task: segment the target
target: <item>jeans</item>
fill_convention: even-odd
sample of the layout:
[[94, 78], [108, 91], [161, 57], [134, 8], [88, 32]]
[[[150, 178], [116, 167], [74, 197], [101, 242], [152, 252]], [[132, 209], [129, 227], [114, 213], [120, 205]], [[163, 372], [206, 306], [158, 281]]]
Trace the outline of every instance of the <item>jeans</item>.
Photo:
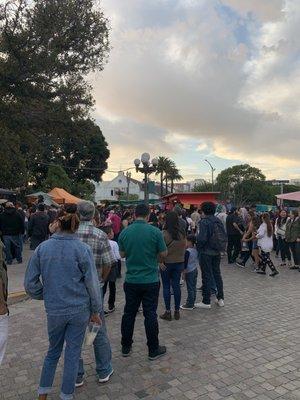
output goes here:
[[290, 249], [292, 253], [294, 261], [294, 265], [296, 266], [300, 266], [300, 242], [291, 242], [289, 243], [288, 244]]
[[291, 261], [291, 255], [289, 245], [286, 241], [286, 240], [280, 237], [278, 239], [280, 252], [282, 261], [284, 263], [288, 258], [288, 261]]
[[[106, 328], [104, 312], [103, 309], [100, 312], [100, 317], [102, 321], [102, 325], [98, 332], [93, 344], [96, 364], [96, 371], [99, 378], [102, 379], [108, 376], [113, 370], [111, 361], [112, 359], [112, 355], [111, 348]], [[83, 359], [80, 357], [79, 363], [78, 374], [78, 378], [83, 378], [85, 372], [84, 367]]]
[[8, 335], [8, 324], [9, 318], [7, 314], [5, 315], [0, 315], [0, 366], [3, 360], [6, 348], [7, 341]]
[[185, 278], [186, 282], [188, 296], [186, 301], [186, 305], [189, 307], [194, 307], [194, 304], [196, 299], [197, 289], [196, 290], [197, 282], [198, 270], [196, 269], [192, 271], [185, 274]]
[[160, 282], [144, 284], [124, 283], [125, 301], [124, 314], [123, 314], [121, 327], [122, 339], [122, 346], [129, 347], [132, 345], [133, 341], [132, 339], [134, 330], [135, 318], [141, 303], [143, 307], [144, 322], [147, 339], [147, 345], [150, 353], [157, 350], [159, 346], [159, 341], [158, 337], [159, 331], [157, 316], [157, 312]]
[[203, 288], [202, 292], [203, 296], [203, 304], [210, 304], [211, 288], [211, 274], [215, 281], [217, 289], [217, 300], [224, 299], [223, 282], [220, 269], [221, 255], [214, 255], [200, 254], [200, 264], [202, 275], [202, 284]]
[[[5, 250], [6, 260], [7, 264], [12, 264], [13, 259], [16, 258], [19, 263], [23, 262], [22, 261], [22, 250], [23, 246], [22, 239], [22, 235], [3, 235], [3, 241], [5, 246]], [[12, 252], [13, 249], [13, 254]]]
[[241, 239], [240, 235], [228, 235], [228, 243], [227, 248], [228, 262], [229, 264], [235, 262], [237, 258], [241, 251]]
[[65, 349], [63, 379], [60, 397], [63, 400], [72, 400], [74, 393], [80, 355], [86, 329], [90, 316], [90, 312], [85, 311], [80, 313], [72, 315], [47, 315], [48, 328], [49, 346], [48, 352], [45, 358], [40, 380], [40, 386], [37, 394], [46, 394], [50, 393], [52, 387], [57, 365], [63, 349], [64, 343], [66, 343]]
[[171, 310], [171, 285], [174, 293], [175, 310], [178, 311], [180, 307], [181, 299], [181, 293], [180, 282], [181, 274], [184, 268], [184, 263], [166, 263], [166, 268], [163, 272], [161, 269], [161, 274], [163, 289], [163, 294], [165, 305], [166, 310], [169, 311]]

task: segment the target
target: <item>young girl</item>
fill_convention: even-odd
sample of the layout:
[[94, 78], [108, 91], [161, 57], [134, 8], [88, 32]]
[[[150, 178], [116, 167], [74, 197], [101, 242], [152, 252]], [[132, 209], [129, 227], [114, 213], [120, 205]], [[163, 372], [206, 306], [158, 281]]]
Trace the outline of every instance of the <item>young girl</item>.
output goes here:
[[107, 234], [112, 252], [114, 255], [115, 261], [107, 278], [104, 284], [103, 289], [103, 300], [107, 290], [107, 286], [109, 286], [108, 312], [105, 312], [106, 315], [115, 311], [116, 286], [116, 282], [118, 273], [118, 262], [121, 262], [121, 256], [120, 256], [118, 243], [113, 240], [114, 236], [113, 230], [111, 226], [107, 226], [100, 228]]
[[257, 273], [266, 275], [266, 268], [267, 266], [272, 270], [270, 276], [274, 277], [279, 273], [276, 269], [270, 257], [270, 253], [273, 248], [273, 228], [271, 223], [269, 214], [265, 212], [262, 216], [262, 222], [259, 228], [256, 236], [258, 240], [258, 246], [261, 251], [260, 255], [261, 261], [261, 268]]
[[195, 308], [194, 305], [196, 298], [196, 294], [197, 288], [196, 290], [199, 263], [198, 258], [198, 253], [195, 247], [196, 239], [194, 235], [188, 235], [187, 240], [187, 248], [185, 254], [184, 269], [183, 273], [185, 278], [187, 288], [188, 296], [185, 304], [180, 306], [181, 309], [186, 310], [192, 310]]

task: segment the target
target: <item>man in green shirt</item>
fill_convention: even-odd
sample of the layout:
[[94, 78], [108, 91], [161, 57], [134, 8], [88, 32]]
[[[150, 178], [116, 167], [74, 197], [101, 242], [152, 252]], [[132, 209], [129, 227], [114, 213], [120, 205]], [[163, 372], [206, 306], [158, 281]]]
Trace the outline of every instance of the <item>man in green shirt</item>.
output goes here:
[[132, 340], [136, 315], [142, 302], [145, 323], [145, 327], [149, 352], [149, 359], [154, 360], [160, 357], [166, 353], [166, 347], [159, 345], [158, 336], [159, 332], [157, 316], [157, 310], [160, 284], [159, 282], [158, 263], [164, 260], [167, 254], [167, 249], [161, 231], [157, 228], [148, 224], [149, 213], [150, 213], [149, 207], [144, 204], [141, 204], [136, 207], [135, 213], [136, 219], [134, 223], [122, 231], [119, 237], [119, 245], [121, 257], [126, 257], [126, 268], [127, 268], [124, 285], [125, 299], [126, 300], [122, 322], [121, 330], [122, 334], [122, 355], [125, 357], [129, 356], [131, 352], [133, 340]]

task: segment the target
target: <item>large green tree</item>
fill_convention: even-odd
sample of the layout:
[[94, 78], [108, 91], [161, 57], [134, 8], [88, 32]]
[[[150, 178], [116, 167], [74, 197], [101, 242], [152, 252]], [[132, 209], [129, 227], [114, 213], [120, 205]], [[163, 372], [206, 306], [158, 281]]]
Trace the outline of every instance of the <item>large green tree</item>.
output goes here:
[[[9, 132], [13, 136], [15, 151], [21, 157], [22, 163], [26, 168], [26, 173], [21, 173], [19, 179], [14, 179], [15, 174], [12, 168], [7, 168], [5, 180], [10, 187], [17, 187], [31, 183], [38, 185], [45, 179], [49, 163], [57, 163], [65, 167], [70, 178], [79, 182], [86, 178], [99, 180], [106, 167], [106, 160], [109, 155], [106, 143], [100, 129], [89, 117], [89, 113], [94, 103], [91, 93], [91, 88], [84, 77], [90, 72], [103, 69], [109, 53], [109, 28], [107, 20], [99, 9], [95, 7], [93, 0], [6, 0], [0, 7], [0, 116], [2, 127], [0, 131], [2, 145], [5, 138], [2, 132]], [[9, 154], [5, 146], [6, 140], [0, 151], [0, 160], [8, 160]]]

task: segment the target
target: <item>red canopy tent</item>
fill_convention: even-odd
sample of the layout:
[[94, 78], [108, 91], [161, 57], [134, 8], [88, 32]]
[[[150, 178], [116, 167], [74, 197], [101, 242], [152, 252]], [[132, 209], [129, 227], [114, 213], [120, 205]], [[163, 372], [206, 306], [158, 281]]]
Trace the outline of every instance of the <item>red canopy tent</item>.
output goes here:
[[300, 191], [296, 191], [298, 192], [293, 192], [284, 194], [276, 195], [277, 199], [284, 200], [296, 201], [300, 202]]
[[162, 200], [166, 204], [166, 208], [168, 209], [172, 208], [174, 204], [179, 203], [183, 204], [185, 208], [189, 208], [191, 206], [200, 206], [204, 202], [210, 202], [217, 203], [217, 196], [221, 193], [217, 192], [184, 192], [180, 193], [175, 193], [169, 194], [163, 197]]
[[61, 188], [54, 188], [47, 194], [51, 196], [56, 203], [61, 204], [67, 204], [69, 203], [74, 204], [78, 204], [81, 200], [81, 199], [74, 196], [69, 193], [65, 190]]

